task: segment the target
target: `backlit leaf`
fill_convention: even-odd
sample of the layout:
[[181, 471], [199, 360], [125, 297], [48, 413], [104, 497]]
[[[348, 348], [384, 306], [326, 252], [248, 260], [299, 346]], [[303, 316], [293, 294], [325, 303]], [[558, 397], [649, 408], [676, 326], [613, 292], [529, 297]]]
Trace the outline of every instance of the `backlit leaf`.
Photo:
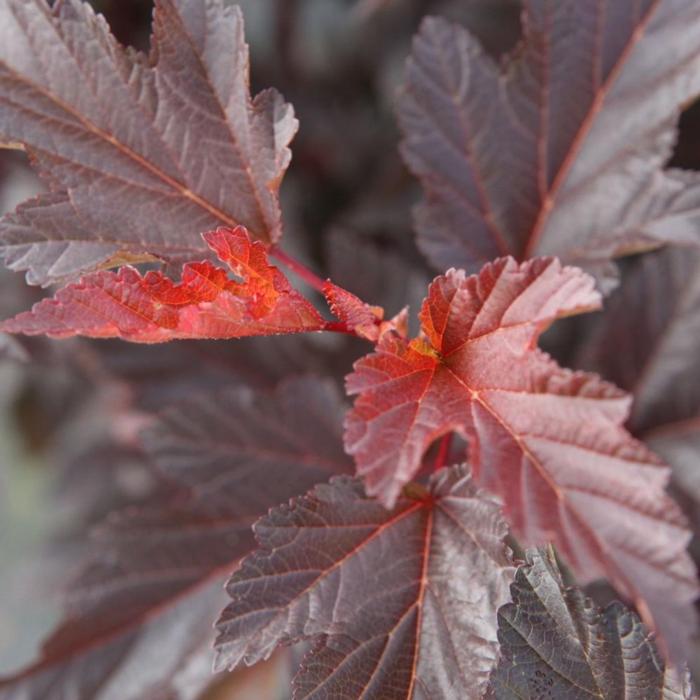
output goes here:
[[239, 227], [231, 230], [222, 228], [202, 235], [207, 244], [242, 282], [231, 280], [227, 270], [207, 262], [187, 263], [182, 269], [182, 281], [177, 284], [159, 272], [151, 271], [142, 276], [135, 268], [126, 265], [117, 272], [105, 271], [92, 273], [60, 290], [53, 298], [36, 303], [32, 309], [0, 324], [0, 330], [31, 335], [44, 334], [56, 337], [80, 335], [96, 338], [118, 337], [134, 342], [154, 343], [176, 339], [225, 338], [305, 332], [324, 329], [325, 323], [312, 304], [293, 289], [282, 273], [268, 262], [266, 250], [262, 243], [251, 241], [245, 229]]

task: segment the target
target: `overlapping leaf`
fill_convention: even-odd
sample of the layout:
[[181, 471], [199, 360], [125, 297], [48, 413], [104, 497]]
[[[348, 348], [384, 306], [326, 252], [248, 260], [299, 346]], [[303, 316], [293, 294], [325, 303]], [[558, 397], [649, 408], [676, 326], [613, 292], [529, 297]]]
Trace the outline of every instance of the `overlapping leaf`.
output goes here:
[[60, 290], [54, 298], [39, 302], [32, 309], [0, 324], [0, 330], [33, 335], [42, 334], [58, 337], [81, 335], [97, 338], [119, 337], [135, 342], [151, 343], [184, 338], [231, 338], [322, 330], [326, 324], [312, 304], [293, 289], [282, 273], [268, 262], [266, 250], [261, 242], [251, 242], [245, 228], [221, 229], [202, 235], [208, 245], [242, 282], [231, 280], [227, 271], [208, 262], [188, 263], [183, 267], [181, 283], [175, 283], [160, 272], [150, 271], [143, 276], [134, 268], [126, 265], [117, 272], [103, 271], [92, 273]]
[[495, 606], [506, 599], [512, 575], [507, 547], [502, 542], [507, 530], [496, 501], [476, 490], [466, 469], [457, 467], [435, 474], [427, 490], [399, 500], [391, 512], [365, 494], [360, 481], [342, 477], [315, 488], [311, 493], [273, 511], [254, 526], [262, 549], [248, 557], [227, 586], [233, 600], [218, 622], [219, 668], [267, 658], [278, 644], [326, 635], [305, 660], [295, 684], [299, 698], [340, 697], [412, 698], [418, 696], [480, 698], [495, 660]]
[[512, 589], [513, 602], [502, 607], [498, 614], [501, 659], [492, 681], [492, 697], [498, 700], [538, 700], [542, 698], [566, 698], [572, 700], [594, 698], [641, 700], [689, 700], [692, 696], [689, 680], [670, 668], [665, 669], [652, 641], [637, 616], [619, 603], [613, 603], [602, 612], [579, 589], [566, 589], [551, 549], [528, 551], [526, 564], [518, 569]]
[[[331, 384], [307, 378], [285, 382], [274, 394], [256, 396], [243, 389], [211, 394], [170, 412], [146, 437], [147, 448], [166, 476], [187, 489], [186, 497], [161, 506], [153, 505], [124, 512], [110, 519], [99, 531], [93, 558], [72, 588], [66, 619], [45, 645], [41, 659], [16, 677], [0, 682], [0, 699], [44, 700], [51, 693], [106, 700], [115, 697], [133, 700], [150, 697], [149, 688], [169, 680], [190, 656], [210, 644], [211, 625], [221, 605], [222, 581], [252, 545], [251, 524], [268, 508], [312, 487], [316, 483], [350, 470], [349, 459], [344, 455], [339, 433], [342, 407], [338, 393]], [[209, 676], [211, 660], [204, 664], [204, 675]]]
[[291, 156], [288, 145], [298, 126], [291, 109], [274, 90], [264, 91], [252, 99], [249, 92], [248, 50], [244, 40], [242, 15], [237, 7], [224, 7], [222, 0], [158, 0], [155, 11], [152, 50], [148, 58], [117, 44], [104, 21], [82, 0], [64, 0], [51, 9], [45, 0], [4, 0], [0, 7], [0, 140], [23, 143], [53, 192], [23, 206], [0, 223], [1, 252], [10, 268], [28, 271], [29, 282], [45, 284], [102, 266], [142, 259], [145, 253], [169, 260], [192, 260], [208, 252], [198, 233], [221, 226], [245, 225], [261, 242], [272, 243], [281, 235], [278, 188]]
[[673, 468], [674, 482], [696, 503], [700, 503], [700, 246], [681, 248], [668, 248], [632, 261], [619, 290], [611, 297], [609, 307], [580, 347], [577, 361], [579, 365], [602, 373], [633, 394], [634, 398], [629, 424], [632, 431], [650, 444]]
[[623, 429], [630, 399], [622, 392], [594, 375], [566, 371], [535, 347], [539, 333], [557, 318], [596, 307], [600, 303], [591, 278], [574, 268], [562, 268], [555, 259], [538, 259], [519, 265], [509, 257], [486, 266], [477, 277], [452, 270], [433, 282], [420, 314], [424, 335], [410, 342], [387, 333], [374, 353], [358, 361], [347, 381], [348, 391], [359, 395], [346, 420], [346, 449], [356, 457], [358, 472], [366, 477], [368, 491], [392, 507], [403, 485], [420, 469], [422, 457], [432, 441], [454, 430], [469, 438], [471, 461], [481, 483], [503, 498], [507, 515], [517, 534], [526, 544], [554, 541], [584, 581], [605, 575], [653, 621], [675, 653], [682, 654], [694, 621], [690, 602], [696, 595], [695, 571], [685, 551], [689, 535], [678, 507], [664, 493], [669, 469]]
[[472, 271], [491, 259], [508, 254], [522, 260], [538, 255], [556, 255], [568, 262], [591, 267], [601, 276], [611, 275], [611, 257], [655, 245], [659, 240], [686, 238], [699, 232], [700, 183], [694, 173], [662, 170], [673, 145], [679, 109], [700, 92], [700, 14], [696, 0], [649, 0], [611, 3], [594, 0], [525, 0], [523, 45], [500, 67], [484, 54], [475, 39], [461, 27], [436, 18], [426, 20], [415, 42], [398, 114], [404, 134], [403, 155], [423, 184], [426, 198], [415, 214], [421, 248], [440, 270], [456, 265]]

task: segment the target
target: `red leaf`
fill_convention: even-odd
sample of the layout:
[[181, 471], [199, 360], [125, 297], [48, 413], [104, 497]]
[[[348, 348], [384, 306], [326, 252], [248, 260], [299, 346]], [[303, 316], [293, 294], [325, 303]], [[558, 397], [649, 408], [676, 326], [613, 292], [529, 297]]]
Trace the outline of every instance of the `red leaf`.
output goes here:
[[185, 338], [236, 338], [248, 336], [304, 332], [324, 329], [325, 322], [311, 304], [292, 288], [282, 273], [269, 264], [264, 244], [250, 241], [246, 229], [239, 227], [232, 230], [221, 228], [203, 235], [210, 248], [243, 282], [230, 280], [227, 270], [207, 262], [188, 263], [183, 267], [181, 283], [175, 283], [160, 272], [148, 272], [143, 276], [129, 265], [116, 272], [102, 271], [91, 274], [57, 292], [54, 298], [37, 303], [32, 310], [0, 324], [0, 330], [31, 335], [46, 334], [55, 337], [79, 335], [98, 338], [118, 337], [134, 342], [152, 343]]
[[513, 600], [498, 611], [501, 661], [492, 678], [492, 693], [488, 697], [494, 700], [542, 700], [546, 698], [625, 698], [629, 700], [698, 700], [692, 693], [689, 674], [664, 665], [649, 634], [635, 614], [616, 601], [601, 610], [578, 589], [566, 588], [552, 548], [527, 551], [525, 564], [519, 568], [511, 588]]
[[553, 541], [585, 580], [607, 575], [623, 594], [635, 601], [647, 619], [652, 616], [669, 644], [679, 651], [694, 617], [689, 604], [696, 594], [695, 572], [685, 552], [688, 534], [677, 506], [665, 495], [668, 468], [621, 427], [627, 415], [629, 400], [624, 393], [595, 376], [564, 370], [535, 346], [539, 334], [556, 318], [594, 308], [600, 303], [591, 278], [574, 268], [562, 268], [555, 259], [538, 259], [519, 265], [511, 259], [501, 259], [470, 278], [454, 270], [434, 280], [420, 315], [424, 335], [410, 342], [387, 333], [374, 353], [358, 361], [346, 384], [350, 393], [360, 394], [346, 420], [346, 449], [356, 457], [358, 473], [366, 477], [368, 492], [377, 495], [391, 508], [404, 484], [420, 470], [422, 456], [436, 437], [457, 430], [470, 440], [472, 466], [483, 484], [500, 495], [516, 532], [527, 544]]
[[375, 342], [388, 330], [396, 331], [400, 335], [405, 337], [407, 333], [407, 310], [403, 310], [394, 318], [389, 321], [384, 321], [384, 308], [377, 306], [371, 306], [350, 292], [328, 281], [324, 286], [323, 291], [332, 313], [344, 323], [347, 329], [360, 337]]
[[270, 244], [280, 238], [282, 226], [277, 192], [291, 156], [288, 146], [298, 126], [292, 109], [274, 89], [250, 96], [248, 48], [244, 40], [242, 12], [236, 7], [224, 7], [220, 0], [205, 3], [189, 0], [156, 0], [150, 58], [120, 46], [87, 2], [72, 0], [49, 4], [44, 0], [4, 0], [0, 5], [0, 141], [22, 143], [53, 192], [28, 203], [0, 222], [1, 253], [14, 270], [28, 270], [29, 282], [46, 284], [92, 270], [112, 260], [149, 253], [170, 261], [192, 260], [208, 252], [198, 233], [221, 226], [245, 225], [255, 238]]
[[476, 490], [466, 470], [459, 467], [437, 473], [420, 499], [402, 498], [390, 512], [365, 495], [360, 481], [340, 477], [273, 511], [254, 526], [262, 548], [247, 558], [227, 586], [233, 600], [218, 622], [219, 668], [266, 659], [278, 645], [321, 635], [328, 635], [306, 658], [295, 681], [298, 697], [339, 697], [414, 698], [423, 693], [426, 697], [480, 699], [496, 659], [496, 609], [508, 599], [508, 588], [513, 575], [508, 550], [503, 541], [507, 529], [495, 501]]
[[652, 0], [604, 2], [573, 0], [525, 0], [522, 43], [500, 67], [489, 58], [466, 30], [442, 19], [427, 18], [416, 39], [408, 65], [405, 89], [399, 105], [399, 117], [405, 137], [402, 150], [407, 163], [423, 184], [426, 199], [415, 212], [420, 247], [440, 271], [454, 265], [472, 271], [493, 258], [509, 254], [523, 261], [537, 255], [556, 255], [568, 263], [591, 266], [600, 275], [611, 276], [611, 257], [656, 245], [661, 241], [698, 235], [697, 208], [700, 201], [700, 181], [696, 174], [662, 169], [672, 153], [679, 110], [700, 92], [700, 16], [697, 0]]

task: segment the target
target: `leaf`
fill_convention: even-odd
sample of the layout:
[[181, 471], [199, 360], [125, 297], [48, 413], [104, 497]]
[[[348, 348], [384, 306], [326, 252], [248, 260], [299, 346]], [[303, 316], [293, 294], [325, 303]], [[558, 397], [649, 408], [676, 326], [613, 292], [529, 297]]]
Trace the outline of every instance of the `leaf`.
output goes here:
[[159, 272], [151, 271], [142, 276], [135, 268], [126, 265], [117, 272], [102, 271], [91, 274], [57, 292], [56, 297], [36, 303], [32, 310], [0, 324], [0, 331], [33, 335], [44, 334], [56, 337], [80, 335], [96, 338], [118, 337], [134, 342], [152, 343], [185, 338], [231, 338], [322, 330], [326, 324], [311, 303], [294, 290], [281, 272], [269, 264], [264, 244], [250, 240], [245, 228], [221, 229], [202, 235], [207, 244], [242, 282], [230, 280], [227, 271], [208, 262], [188, 263], [183, 267], [181, 283], [175, 283]]
[[327, 634], [305, 660], [296, 681], [297, 698], [352, 697], [410, 698], [421, 692], [430, 697], [480, 698], [495, 660], [495, 608], [506, 599], [511, 575], [509, 552], [503, 541], [506, 531], [497, 502], [476, 490], [466, 469], [459, 467], [437, 473], [420, 498], [402, 497], [390, 512], [365, 496], [360, 481], [339, 477], [314, 489], [310, 494], [273, 510], [254, 526], [261, 548], [245, 560], [226, 588], [233, 599], [218, 622], [218, 669], [266, 659], [278, 645]]
[[622, 280], [622, 285], [610, 299], [609, 307], [580, 345], [576, 364], [604, 374], [635, 395], [629, 422], [630, 430], [643, 439], [672, 466], [674, 483], [696, 504], [700, 503], [700, 334], [700, 246], [680, 248], [666, 248], [632, 261]]
[[565, 262], [590, 267], [610, 286], [612, 257], [659, 245], [660, 240], [697, 238], [700, 185], [696, 174], [662, 169], [671, 154], [679, 110], [700, 93], [700, 17], [695, 0], [649, 0], [620, 2], [525, 0], [523, 44], [500, 67], [484, 54], [475, 39], [461, 27], [437, 18], [426, 19], [414, 43], [398, 113], [404, 136], [402, 152], [409, 167], [422, 183], [426, 196], [415, 215], [420, 247], [438, 269], [456, 266], [473, 271], [491, 259], [508, 254], [523, 261], [537, 255], [557, 255]]
[[394, 318], [388, 321], [384, 321], [384, 309], [379, 306], [371, 306], [353, 294], [329, 281], [324, 284], [323, 293], [332, 312], [346, 327], [350, 331], [363, 338], [376, 343], [385, 332], [392, 330], [404, 337], [407, 333], [407, 310], [405, 309]]
[[650, 638], [637, 616], [619, 603], [613, 603], [602, 612], [579, 589], [566, 589], [552, 551], [544, 549], [528, 551], [526, 563], [517, 570], [515, 582], [511, 587], [513, 602], [503, 606], [498, 613], [501, 659], [492, 679], [493, 697], [497, 700], [532, 700], [544, 698], [625, 698], [629, 700], [688, 700], [692, 697], [689, 679], [682, 679], [672, 668], [665, 669]]
[[223, 579], [252, 547], [251, 524], [270, 507], [312, 487], [317, 481], [350, 471], [350, 460], [343, 454], [340, 436], [341, 398], [332, 384], [307, 377], [285, 382], [273, 393], [256, 394], [244, 389], [208, 393], [166, 413], [160, 424], [145, 436], [146, 449], [166, 478], [186, 490], [178, 500], [125, 511], [113, 517], [100, 529], [89, 564], [73, 585], [66, 617], [49, 640], [39, 661], [12, 678], [0, 681], [0, 699], [44, 700], [49, 686], [52, 693], [86, 697], [96, 700], [150, 698], [148, 687], [170, 679], [186, 657], [208, 645], [216, 610], [220, 610]]
[[207, 253], [198, 233], [221, 226], [245, 225], [257, 240], [274, 243], [281, 235], [278, 189], [291, 157], [288, 146], [298, 126], [291, 107], [272, 89], [251, 98], [249, 91], [249, 61], [240, 8], [223, 6], [222, 0], [158, 0], [154, 13], [152, 50], [149, 58], [117, 44], [103, 19], [81, 0], [63, 0], [50, 9], [44, 0], [7, 0], [0, 5], [0, 140], [21, 142], [53, 192], [29, 203], [0, 223], [1, 251], [12, 270], [28, 270], [28, 282], [45, 284], [91, 270], [116, 257], [152, 254], [165, 260], [186, 261]]
[[648, 623], [652, 620], [674, 652], [680, 655], [695, 620], [690, 603], [696, 595], [695, 571], [685, 551], [689, 534], [677, 505], [664, 493], [669, 469], [622, 428], [630, 401], [625, 394], [596, 376], [564, 370], [535, 346], [538, 336], [554, 319], [597, 307], [600, 300], [591, 278], [574, 268], [563, 267], [554, 259], [538, 259], [520, 264], [510, 258], [485, 266], [477, 277], [453, 270], [433, 281], [420, 315], [424, 335], [410, 342], [387, 333], [374, 353], [358, 361], [347, 381], [348, 392], [359, 395], [346, 419], [345, 449], [356, 458], [358, 473], [365, 477], [368, 492], [392, 508], [403, 485], [419, 471], [425, 450], [439, 437], [456, 430], [469, 440], [471, 462], [481, 484], [504, 500], [505, 512], [516, 533], [527, 545], [553, 541], [584, 581], [607, 575], [622, 594], [636, 603]]
[[611, 298], [605, 313], [581, 344], [576, 362], [579, 366], [601, 372], [635, 396], [629, 425], [638, 436], [670, 423], [681, 423], [700, 415], [700, 279], [700, 245], [692, 247], [669, 247], [634, 261], [620, 288]]

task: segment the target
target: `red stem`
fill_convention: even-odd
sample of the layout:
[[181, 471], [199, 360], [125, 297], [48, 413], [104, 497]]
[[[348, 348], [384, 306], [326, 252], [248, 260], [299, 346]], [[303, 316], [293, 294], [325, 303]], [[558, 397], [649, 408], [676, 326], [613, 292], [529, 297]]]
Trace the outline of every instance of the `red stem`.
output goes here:
[[268, 252], [272, 256], [289, 269], [295, 273], [311, 287], [323, 294], [325, 282], [326, 281], [322, 279], [311, 270], [300, 262], [287, 254], [274, 245]]
[[438, 447], [438, 451], [434, 463], [434, 471], [437, 471], [445, 466], [448, 460], [453, 436], [452, 431], [442, 437]]

